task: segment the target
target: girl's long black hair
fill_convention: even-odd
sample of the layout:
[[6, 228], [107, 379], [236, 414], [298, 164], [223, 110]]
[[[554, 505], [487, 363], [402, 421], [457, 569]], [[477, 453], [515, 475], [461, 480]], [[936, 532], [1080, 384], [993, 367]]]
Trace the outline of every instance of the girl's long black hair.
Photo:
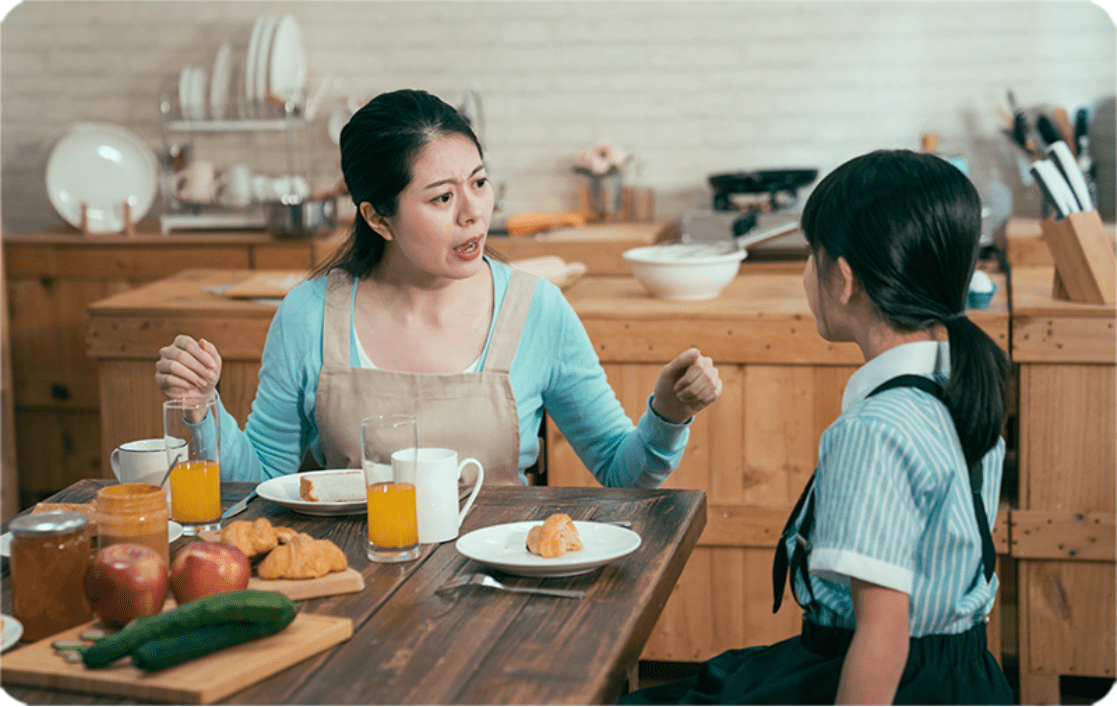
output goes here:
[[384, 239], [370, 227], [359, 211], [362, 202], [369, 202], [380, 216], [390, 218], [397, 214], [400, 194], [412, 180], [411, 167], [420, 150], [434, 138], [452, 134], [460, 134], [469, 138], [477, 147], [479, 155], [483, 156], [481, 145], [469, 123], [457, 110], [434, 95], [420, 90], [406, 89], [380, 94], [355, 113], [341, 131], [340, 142], [342, 172], [345, 184], [358, 210], [353, 229], [345, 245], [312, 275], [319, 276], [340, 267], [356, 277], [364, 277], [380, 262], [386, 245]]
[[980, 199], [971, 181], [953, 165], [935, 156], [904, 150], [879, 150], [850, 160], [826, 176], [812, 193], [804, 207], [801, 224], [817, 263], [820, 282], [839, 257], [844, 257], [883, 320], [901, 332], [923, 331], [943, 323], [949, 336], [951, 374], [944, 391], [944, 401], [953, 417], [967, 464], [973, 464], [998, 442], [1005, 415], [1005, 392], [1010, 370], [1006, 354], [983, 330], [963, 315], [969, 283], [978, 258], [981, 218]]

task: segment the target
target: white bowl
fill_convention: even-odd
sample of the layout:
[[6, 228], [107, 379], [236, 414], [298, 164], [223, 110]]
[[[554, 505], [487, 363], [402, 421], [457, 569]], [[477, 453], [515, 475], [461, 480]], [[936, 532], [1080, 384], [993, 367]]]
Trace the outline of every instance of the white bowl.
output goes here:
[[743, 248], [734, 252], [717, 254], [721, 247], [701, 244], [673, 244], [642, 247], [629, 250], [623, 253], [623, 257], [630, 263], [635, 277], [654, 297], [671, 300], [694, 301], [714, 299], [736, 277], [742, 260], [747, 256]]

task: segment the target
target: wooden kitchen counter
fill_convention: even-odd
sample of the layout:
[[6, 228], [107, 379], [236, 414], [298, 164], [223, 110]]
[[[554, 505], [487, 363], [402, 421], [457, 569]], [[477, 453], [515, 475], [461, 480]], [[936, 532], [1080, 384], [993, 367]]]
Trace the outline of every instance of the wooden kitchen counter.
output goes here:
[[1019, 377], [1019, 500], [1011, 515], [1011, 554], [1017, 560], [1021, 704], [1057, 704], [1060, 696], [1059, 679], [1062, 674], [1113, 678], [1117, 654], [1115, 547], [1117, 499], [1117, 342], [1114, 306], [1071, 302], [1052, 299], [1053, 267], [1013, 267], [1012, 350]]
[[[849, 377], [863, 361], [855, 344], [828, 344], [818, 336], [801, 285], [803, 262], [745, 262], [739, 275], [717, 299], [704, 302], [674, 302], [650, 298], [631, 276], [584, 277], [565, 292], [585, 326], [620, 402], [633, 420], [642, 414], [661, 367], [691, 344], [716, 361], [725, 389], [720, 400], [695, 418], [686, 454], [666, 487], [705, 490], [710, 502], [709, 522], [644, 651], [646, 660], [703, 660], [729, 648], [773, 642], [799, 632], [800, 615], [790, 597], [778, 616], [771, 613], [770, 563], [783, 522], [815, 466], [819, 436], [840, 412], [841, 394]], [[260, 356], [275, 305], [229, 300], [202, 288], [233, 284], [254, 274], [250, 271], [191, 270], [89, 306], [87, 350], [101, 364], [102, 454], [127, 440], [161, 435], [161, 396], [152, 379], [159, 348], [180, 332], [205, 337], [217, 346], [223, 355], [222, 400], [243, 425], [255, 393]], [[545, 464], [548, 484], [558, 486], [598, 486], [555, 427], [546, 426]], [[994, 276], [1000, 288], [990, 308], [969, 313], [1001, 345], [1008, 347], [1008, 313], [1004, 277]]]

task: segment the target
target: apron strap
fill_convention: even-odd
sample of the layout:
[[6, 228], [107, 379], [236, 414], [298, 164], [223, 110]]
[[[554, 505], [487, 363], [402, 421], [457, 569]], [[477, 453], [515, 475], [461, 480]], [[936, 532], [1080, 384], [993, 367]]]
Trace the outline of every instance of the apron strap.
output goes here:
[[487, 372], [508, 373], [517, 348], [539, 278], [519, 269], [514, 269], [495, 324], [493, 334], [482, 370]]
[[[784, 587], [790, 570], [792, 577], [792, 592], [797, 602], [805, 609], [814, 602], [813, 590], [807, 569], [807, 554], [811, 545], [808, 540], [814, 519], [814, 500], [813, 487], [817, 471], [811, 476], [784, 527], [779, 540], [772, 568], [773, 586], [773, 613], [777, 612], [782, 603]], [[982, 476], [981, 458], [969, 466], [969, 479], [972, 499], [982, 547], [982, 563], [986, 582], [991, 581], [996, 558], [989, 524], [981, 496]], [[907, 374], [889, 379], [873, 390], [866, 398], [897, 387], [915, 387], [943, 400], [943, 390], [939, 384], [923, 376]], [[786, 540], [805, 502], [807, 507], [799, 530], [796, 534], [796, 547], [789, 561]], [[794, 587], [794, 576], [800, 576], [807, 587], [810, 598], [807, 604], [800, 602]]]
[[325, 305], [325, 317], [323, 327], [323, 366], [349, 366], [350, 336], [352, 325], [352, 315], [353, 277], [342, 268], [333, 268], [328, 275]]

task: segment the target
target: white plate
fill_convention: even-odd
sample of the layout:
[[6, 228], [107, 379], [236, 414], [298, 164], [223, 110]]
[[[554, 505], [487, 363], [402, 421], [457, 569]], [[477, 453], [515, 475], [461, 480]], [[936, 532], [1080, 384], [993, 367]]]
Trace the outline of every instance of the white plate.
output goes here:
[[189, 65], [181, 69], [178, 86], [178, 92], [181, 116], [185, 120], [190, 120], [189, 95], [190, 97], [189, 84], [191, 77], [191, 71]]
[[[183, 527], [178, 523], [174, 521], [168, 521], [168, 543], [173, 542], [182, 536], [183, 532]], [[0, 536], [0, 556], [6, 557], [10, 557], [11, 533], [7, 532]]]
[[266, 16], [261, 33], [255, 67], [256, 72], [255, 81], [256, 100], [261, 106], [260, 110], [262, 114], [266, 114], [269, 89], [268, 80], [268, 66], [273, 38], [278, 21], [275, 16]]
[[123, 204], [129, 200], [132, 222], [137, 223], [149, 212], [156, 194], [158, 167], [154, 152], [138, 136], [122, 127], [105, 123], [76, 123], [53, 145], [46, 168], [46, 186], [51, 204], [63, 219], [76, 228], [81, 228], [81, 204], [87, 204], [87, 229], [93, 233], [113, 233], [124, 229]]
[[245, 59], [245, 94], [246, 104], [250, 110], [254, 108], [256, 97], [256, 59], [259, 51], [260, 37], [266, 16], [259, 16], [254, 23]]
[[206, 115], [206, 90], [207, 76], [205, 71], [200, 67], [193, 67], [194, 77], [191, 95], [191, 103], [194, 116], [194, 120], [200, 121], [205, 119]]
[[220, 120], [224, 119], [227, 106], [232, 65], [231, 56], [232, 49], [230, 43], [226, 42], [219, 48], [215, 58], [210, 83], [209, 103], [211, 119]]
[[0, 651], [6, 650], [17, 642], [22, 635], [23, 631], [23, 626], [18, 620], [11, 616], [6, 614], [0, 614], [3, 620], [2, 635], [0, 635]]
[[560, 577], [586, 573], [637, 550], [641, 543], [641, 537], [631, 530], [611, 525], [585, 521], [573, 521], [584, 548], [580, 551], [570, 552], [555, 558], [544, 558], [530, 553], [526, 547], [527, 534], [532, 527], [543, 523], [537, 520], [491, 526], [468, 533], [457, 540], [456, 549], [468, 558], [510, 574], [539, 577]]
[[286, 100], [291, 100], [304, 91], [307, 77], [307, 64], [300, 26], [294, 16], [286, 15], [279, 19], [272, 42], [269, 64], [269, 91]]
[[259, 484], [256, 489], [259, 497], [284, 506], [303, 514], [321, 516], [350, 515], [360, 513], [367, 513], [367, 499], [350, 502], [315, 502], [303, 500], [299, 494], [300, 480], [303, 476], [312, 478], [321, 474], [344, 472], [362, 474], [362, 470], [344, 469], [333, 469], [320, 471], [290, 474], [268, 480]]

